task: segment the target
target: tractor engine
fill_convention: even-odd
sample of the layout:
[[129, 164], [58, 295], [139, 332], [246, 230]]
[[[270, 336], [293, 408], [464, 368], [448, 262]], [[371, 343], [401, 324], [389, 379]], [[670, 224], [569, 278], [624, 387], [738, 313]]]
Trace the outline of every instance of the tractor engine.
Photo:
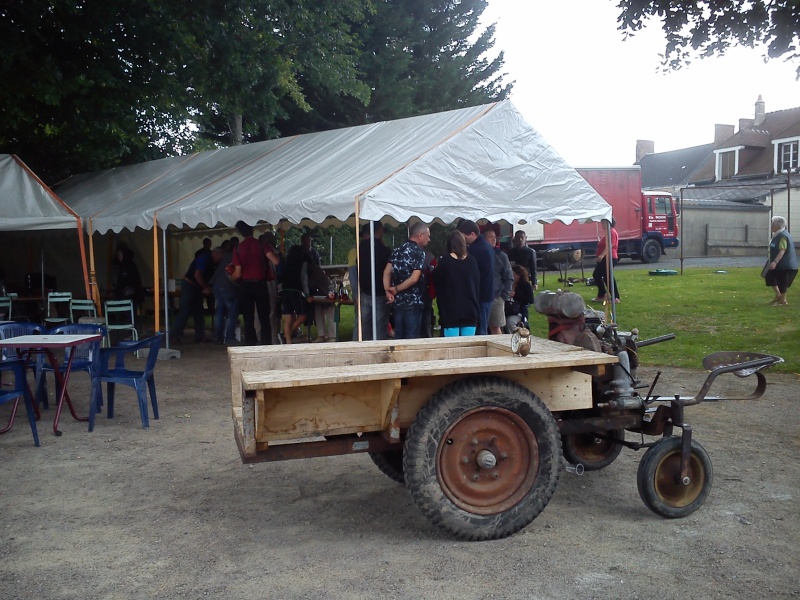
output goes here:
[[639, 382], [636, 372], [639, 363], [636, 340], [638, 336], [638, 330], [634, 329], [629, 332], [621, 332], [615, 324], [605, 324], [605, 314], [588, 307], [579, 294], [572, 292], [542, 292], [535, 297], [535, 307], [537, 312], [546, 316], [548, 320], [548, 339], [581, 347], [585, 349], [617, 356], [619, 361], [612, 369], [611, 374], [599, 382], [600, 403], [615, 409], [637, 408], [642, 406], [642, 399], [634, 389]]

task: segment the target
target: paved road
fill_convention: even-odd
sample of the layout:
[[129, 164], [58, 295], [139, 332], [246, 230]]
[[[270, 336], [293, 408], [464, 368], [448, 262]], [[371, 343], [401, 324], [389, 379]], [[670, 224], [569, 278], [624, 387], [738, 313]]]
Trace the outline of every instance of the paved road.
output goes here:
[[[723, 269], [739, 267], [762, 267], [766, 258], [766, 248], [764, 256], [710, 257], [684, 258], [683, 269], [696, 268], [702, 268]], [[668, 250], [667, 255], [662, 257], [658, 263], [646, 264], [628, 259], [622, 259], [614, 270], [622, 270], [645, 269], [651, 270], [660, 269], [673, 269], [680, 272], [681, 266], [680, 256], [676, 250]], [[595, 264], [594, 257], [588, 257], [583, 264], [583, 272], [586, 278], [591, 277]], [[569, 277], [581, 277], [581, 265], [577, 263], [570, 266], [568, 271]], [[545, 281], [555, 271], [547, 271], [544, 275]], [[540, 272], [540, 285], [542, 275]]]
[[[766, 247], [763, 255], [752, 256], [684, 258], [684, 268], [700, 267], [705, 268], [763, 267], [766, 257]], [[679, 252], [673, 250], [668, 250], [667, 255], [662, 257], [658, 263], [650, 264], [644, 264], [639, 261], [624, 259], [617, 265], [616, 269], [671, 269], [680, 270], [681, 265]]]

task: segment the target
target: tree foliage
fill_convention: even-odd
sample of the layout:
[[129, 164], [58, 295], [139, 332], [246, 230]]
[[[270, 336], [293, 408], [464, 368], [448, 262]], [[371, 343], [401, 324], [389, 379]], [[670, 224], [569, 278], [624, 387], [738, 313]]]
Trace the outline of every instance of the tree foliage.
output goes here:
[[231, 123], [244, 122], [243, 131], [269, 131], [282, 102], [308, 109], [299, 81], [300, 76], [320, 87], [368, 101], [369, 91], [355, 68], [358, 53], [357, 42], [345, 21], [362, 18], [370, 0], [196, 0], [188, 3], [169, 0], [30, 0], [4, 3], [0, 9], [0, 111], [0, 149], [20, 154], [32, 167], [52, 181], [71, 174], [182, 153], [195, 148], [197, 133], [186, 125], [193, 120], [206, 132], [208, 123], [222, 122], [223, 128], [210, 138], [232, 144]]
[[[689, 64], [694, 57], [705, 57], [724, 54], [731, 46], [739, 45], [749, 47], [764, 45], [767, 59], [782, 58], [788, 61], [797, 61], [800, 57], [800, 3], [796, 0], [735, 0], [731, 1], [713, 0], [694, 1], [642, 0], [622, 0], [617, 4], [621, 14], [618, 19], [619, 29], [631, 36], [641, 30], [650, 19], [659, 19], [667, 40], [663, 63], [665, 68], [675, 70]], [[800, 80], [800, 65], [796, 73]]]
[[38, 173], [51, 183], [74, 174], [220, 146], [271, 138], [288, 133], [312, 131], [456, 108], [504, 98], [511, 88], [501, 82], [502, 52], [493, 61], [484, 57], [493, 44], [494, 28], [476, 31], [487, 0], [194, 0], [188, 3], [169, 0], [30, 0], [0, 3], [0, 151], [19, 154]]
[[500, 52], [492, 59], [489, 54], [494, 45], [495, 25], [479, 31], [479, 20], [487, 6], [486, 0], [374, 0], [375, 10], [362, 22], [353, 24], [353, 32], [361, 41], [361, 52], [358, 68], [371, 92], [370, 101], [365, 104], [346, 96], [321, 89], [310, 81], [304, 86], [312, 111], [304, 113], [290, 107], [286, 117], [276, 125], [283, 135], [287, 135], [395, 119], [471, 106], [505, 99], [514, 85], [503, 81], [504, 54]]

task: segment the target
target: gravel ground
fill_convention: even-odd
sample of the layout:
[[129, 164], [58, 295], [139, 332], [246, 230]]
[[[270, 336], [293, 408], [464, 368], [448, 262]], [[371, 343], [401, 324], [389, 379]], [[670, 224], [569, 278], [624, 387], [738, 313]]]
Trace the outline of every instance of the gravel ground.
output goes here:
[[[431, 525], [417, 510], [405, 488], [382, 475], [364, 454], [242, 466], [232, 435], [227, 358], [223, 349], [212, 345], [186, 346], [181, 360], [159, 362], [156, 372], [161, 418], [142, 430], [133, 394], [127, 388], [119, 389], [115, 419], [99, 418], [94, 433], [65, 413], [60, 438], [51, 432], [52, 408], [40, 424], [41, 448], [34, 447], [24, 418], [0, 438], [0, 505], [0, 595], [1, 599], [184, 598], [502, 599], [645, 598], [787, 598], [800, 596], [800, 523], [797, 506], [800, 490], [798, 377], [768, 374], [770, 386], [764, 398], [750, 402], [705, 403], [686, 410], [697, 440], [706, 447], [714, 466], [714, 487], [704, 507], [685, 519], [667, 521], [651, 513], [638, 498], [635, 470], [642, 453], [626, 450], [609, 468], [579, 476], [565, 474], [545, 511], [526, 529], [504, 540], [474, 543], [455, 541]], [[675, 370], [662, 374], [657, 393], [697, 393], [705, 375], [697, 371]], [[753, 382], [723, 375], [714, 385], [716, 394], [750, 393]], [[86, 376], [79, 372], [69, 386], [80, 410], [85, 412]], [[641, 369], [644, 379], [653, 378], [653, 370]], [[6, 406], [0, 408], [0, 420], [9, 414]]]

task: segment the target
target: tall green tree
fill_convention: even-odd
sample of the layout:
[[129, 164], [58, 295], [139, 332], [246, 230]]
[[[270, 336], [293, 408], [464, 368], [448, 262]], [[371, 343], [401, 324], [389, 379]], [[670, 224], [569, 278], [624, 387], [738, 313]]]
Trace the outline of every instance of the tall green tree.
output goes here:
[[[764, 45], [766, 58], [783, 58], [788, 61], [798, 61], [800, 57], [800, 3], [796, 0], [739, 0], [725, 1], [713, 0], [691, 1], [656, 0], [621, 0], [617, 5], [620, 10], [619, 29], [631, 36], [641, 30], [649, 20], [659, 20], [666, 39], [663, 67], [674, 70], [689, 64], [693, 58], [724, 54], [731, 46], [738, 45], [749, 47]], [[800, 65], [796, 74], [800, 80]]]
[[172, 155], [194, 148], [198, 132], [187, 124], [197, 122], [203, 135], [213, 142], [236, 143], [253, 130], [269, 135], [276, 115], [289, 106], [308, 109], [299, 78], [321, 88], [367, 100], [370, 95], [357, 70], [358, 44], [348, 29], [350, 22], [359, 20], [370, 5], [368, 0], [197, 0], [190, 3], [171, 0], [30, 0], [2, 3], [0, 19], [0, 151], [17, 153], [50, 182], [71, 174]]
[[362, 41], [362, 51], [358, 66], [370, 88], [371, 95], [369, 103], [365, 105], [352, 98], [321, 89], [307, 81], [303, 84], [312, 112], [301, 112], [291, 107], [287, 108], [287, 118], [277, 124], [282, 134], [286, 135], [400, 118], [476, 105], [503, 99], [509, 95], [513, 84], [503, 82], [504, 54], [500, 52], [492, 58], [490, 54], [494, 44], [495, 26], [491, 25], [483, 30], [479, 30], [479, 20], [487, 5], [486, 0], [374, 0], [375, 12], [367, 16], [365, 22], [353, 24], [353, 31]]
[[158, 3], [108, 1], [88, 2], [57, 0], [28, 0], [24, 2], [3, 3], [0, 15], [0, 150], [19, 154], [38, 172], [53, 180], [68, 174], [117, 164], [127, 156], [140, 160], [174, 152], [189, 140], [181, 133], [188, 105], [185, 90], [178, 84], [179, 64], [175, 59], [174, 44], [165, 44], [173, 29]]
[[369, 89], [361, 80], [356, 64], [359, 56], [359, 42], [351, 32], [351, 24], [360, 22], [370, 8], [369, 0], [206, 0], [200, 3], [203, 37], [198, 49], [202, 58], [191, 66], [192, 84], [199, 98], [199, 112], [195, 118], [202, 136], [224, 145], [236, 145], [245, 141], [275, 137], [274, 120], [288, 106], [303, 112], [310, 109], [303, 87], [309, 85], [365, 103], [369, 100]]

